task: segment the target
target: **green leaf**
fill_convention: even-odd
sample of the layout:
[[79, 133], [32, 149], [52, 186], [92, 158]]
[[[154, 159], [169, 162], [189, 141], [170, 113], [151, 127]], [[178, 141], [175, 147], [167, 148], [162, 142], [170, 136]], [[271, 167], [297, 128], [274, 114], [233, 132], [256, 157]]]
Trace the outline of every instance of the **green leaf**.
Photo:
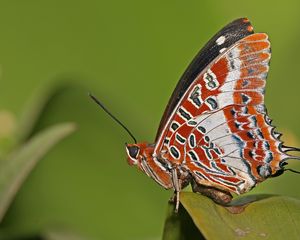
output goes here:
[[178, 240], [199, 239], [197, 240], [205, 239], [201, 233], [194, 224], [191, 218], [185, 209], [181, 206], [179, 213], [175, 213], [174, 208], [174, 204], [169, 202], [167, 212], [167, 216], [164, 227], [163, 234], [163, 240]]
[[41, 158], [56, 144], [75, 130], [75, 125], [72, 123], [65, 123], [50, 127], [47, 129], [39, 133], [18, 149], [4, 159], [0, 161], [0, 222], [1, 222], [11, 202], [27, 176]]
[[[243, 197], [233, 201], [230, 208], [226, 208], [216, 204], [208, 198], [195, 193], [183, 192], [180, 195], [180, 201], [185, 209], [189, 214], [196, 226], [207, 239], [281, 239], [298, 239], [300, 235], [300, 200], [283, 196], [269, 195], [251, 195]], [[182, 205], [180, 211], [183, 211]]]
[[41, 89], [37, 89], [35, 94], [32, 97], [26, 104], [17, 128], [16, 134], [17, 142], [21, 143], [27, 140], [34, 132], [37, 123], [40, 119], [42, 115], [46, 108], [53, 99], [58, 95], [73, 85], [66, 82], [59, 84], [55, 84], [50, 86], [44, 87]]

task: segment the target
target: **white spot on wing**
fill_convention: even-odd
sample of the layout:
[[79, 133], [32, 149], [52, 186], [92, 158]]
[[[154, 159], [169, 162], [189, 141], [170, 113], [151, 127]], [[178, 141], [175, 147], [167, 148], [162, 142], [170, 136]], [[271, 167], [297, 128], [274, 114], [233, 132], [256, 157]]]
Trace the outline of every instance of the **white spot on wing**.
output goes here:
[[225, 93], [221, 93], [217, 95], [217, 101], [219, 104], [219, 108], [223, 108], [234, 103], [233, 96], [232, 92], [223, 92]]
[[226, 49], [227, 48], [223, 48], [219, 50], [220, 53], [224, 52]]
[[239, 57], [240, 55], [240, 51], [238, 47], [238, 45], [234, 47], [233, 47], [228, 54], [229, 58], [230, 59], [234, 59]]
[[[223, 111], [219, 111], [210, 115], [210, 116], [203, 120], [201, 122], [201, 126], [203, 126], [206, 130], [208, 132], [212, 129], [221, 124], [227, 121], [224, 115]], [[196, 120], [199, 122], [200, 122], [198, 119]]]
[[225, 82], [235, 81], [239, 79], [241, 75], [240, 69], [242, 64], [243, 63], [239, 60], [240, 52], [240, 51], [237, 46], [233, 48], [226, 54], [226, 59], [227, 57], [229, 71], [227, 76], [225, 80]]
[[230, 133], [224, 134], [223, 135], [225, 136], [220, 137], [219, 135], [218, 138], [212, 139], [213, 142], [220, 147], [222, 147], [226, 145], [231, 145], [229, 144], [237, 145], [236, 142], [236, 140], [232, 139], [232, 135]]
[[[231, 132], [227, 124], [227, 122], [223, 122], [225, 123], [222, 123], [218, 126], [217, 126], [206, 134], [211, 140], [219, 146], [222, 141], [222, 139], [231, 134]], [[226, 144], [229, 143], [228, 141], [224, 143]]]
[[[227, 156], [221, 157], [227, 162], [224, 165], [231, 167], [232, 167], [239, 170], [243, 172], [248, 172], [248, 167], [243, 162], [238, 154], [238, 150], [236, 153], [237, 153], [236, 156]], [[232, 155], [234, 155], [233, 152]]]
[[222, 92], [231, 91], [233, 91], [235, 88], [236, 81], [228, 81], [230, 82], [225, 82], [220, 88], [219, 90]]
[[220, 36], [216, 41], [217, 45], [222, 45], [225, 41], [226, 40], [225, 36]]

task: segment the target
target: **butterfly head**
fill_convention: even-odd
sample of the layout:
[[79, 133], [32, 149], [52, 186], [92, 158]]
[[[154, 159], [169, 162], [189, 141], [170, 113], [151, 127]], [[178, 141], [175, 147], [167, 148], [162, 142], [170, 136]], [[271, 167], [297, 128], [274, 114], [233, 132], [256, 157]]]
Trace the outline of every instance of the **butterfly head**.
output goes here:
[[138, 161], [140, 153], [141, 148], [140, 148], [139, 144], [126, 144], [127, 160], [130, 166], [131, 165], [137, 165], [138, 163]]

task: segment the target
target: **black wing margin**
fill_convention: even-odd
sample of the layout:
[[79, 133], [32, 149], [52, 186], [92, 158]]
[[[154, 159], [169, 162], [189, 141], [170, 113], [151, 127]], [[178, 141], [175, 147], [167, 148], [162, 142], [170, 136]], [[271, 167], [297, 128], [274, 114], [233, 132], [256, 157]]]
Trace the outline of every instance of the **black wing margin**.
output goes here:
[[[250, 22], [247, 18], [241, 18], [235, 20], [227, 25], [222, 29], [208, 41], [206, 45], [202, 48], [194, 58], [182, 76], [177, 84], [175, 89], [172, 94], [159, 125], [155, 141], [157, 141], [174, 108], [175, 108], [178, 102], [184, 94], [191, 84], [202, 70], [213, 60], [219, 55], [222, 48], [227, 48], [229, 47], [239, 40], [245, 37], [254, 33], [253, 28]], [[218, 45], [216, 42], [222, 35], [226, 39], [223, 44]]]

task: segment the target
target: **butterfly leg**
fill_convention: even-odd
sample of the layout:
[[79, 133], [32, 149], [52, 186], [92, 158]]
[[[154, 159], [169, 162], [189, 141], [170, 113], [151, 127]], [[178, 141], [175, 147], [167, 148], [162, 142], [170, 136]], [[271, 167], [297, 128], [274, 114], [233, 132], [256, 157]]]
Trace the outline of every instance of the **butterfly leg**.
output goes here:
[[179, 177], [178, 179], [177, 169], [175, 168], [173, 168], [172, 171], [172, 180], [173, 184], [174, 192], [173, 202], [175, 202], [175, 211], [177, 214], [179, 207], [179, 202], [180, 198], [179, 196], [181, 189], [182, 181]]
[[202, 185], [199, 184], [194, 181], [192, 181], [192, 186], [193, 192], [197, 192], [202, 194], [210, 198], [216, 203], [222, 205], [226, 205], [231, 202], [232, 198], [232, 195], [228, 192], [211, 187]]

